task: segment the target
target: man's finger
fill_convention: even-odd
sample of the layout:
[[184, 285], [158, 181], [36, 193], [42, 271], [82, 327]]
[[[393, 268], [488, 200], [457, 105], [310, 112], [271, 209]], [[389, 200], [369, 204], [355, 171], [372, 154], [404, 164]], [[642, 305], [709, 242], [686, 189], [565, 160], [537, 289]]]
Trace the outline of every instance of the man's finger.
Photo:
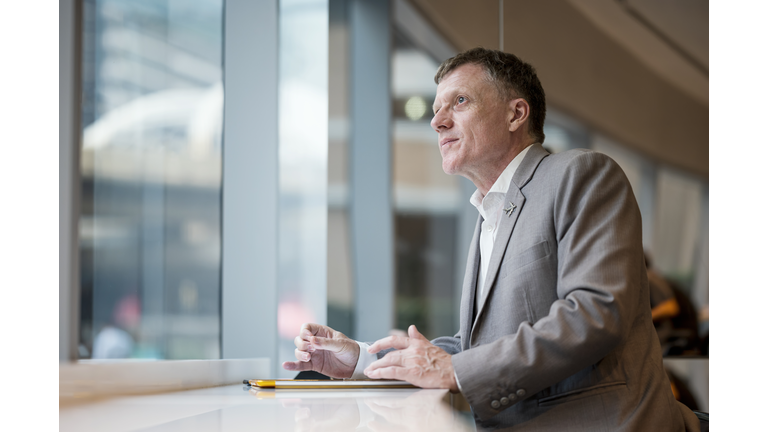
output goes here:
[[299, 337], [303, 339], [308, 340], [312, 336], [327, 336], [329, 332], [327, 327], [319, 324], [311, 323], [303, 323], [300, 329]]
[[364, 372], [369, 378], [376, 379], [389, 379], [402, 380], [407, 381], [406, 378], [407, 375], [406, 368], [402, 367], [394, 366], [384, 367], [372, 370], [366, 369], [370, 372]]
[[297, 349], [303, 351], [307, 352], [311, 352], [315, 350], [313, 348], [311, 345], [308, 340], [303, 339], [301, 336], [297, 336], [294, 340], [294, 343]]
[[382, 350], [391, 348], [400, 349], [404, 349], [409, 347], [409, 338], [400, 337], [396, 336], [389, 336], [375, 342], [375, 343], [368, 348], [368, 352], [373, 354], [377, 353]]
[[417, 329], [415, 325], [410, 325], [408, 331], [409, 337], [415, 339], [421, 339], [425, 341], [429, 340], [421, 334]]
[[309, 362], [302, 362], [299, 361], [295, 362], [285, 362], [281, 365], [285, 370], [292, 371], [303, 371], [312, 370], [312, 364]]
[[316, 350], [322, 350], [329, 351], [334, 353], [338, 353], [350, 348], [350, 343], [354, 343], [356, 346], [356, 342], [349, 340], [343, 340], [320, 337], [315, 336], [310, 338], [309, 342], [312, 347]]
[[295, 355], [296, 359], [302, 362], [307, 362], [311, 359], [311, 355], [307, 352], [301, 351], [299, 349], [295, 349]]
[[370, 372], [377, 369], [388, 367], [404, 367], [402, 352], [398, 351], [394, 351], [389, 353], [381, 359], [374, 361], [362, 372], [367, 375], [369, 371]]

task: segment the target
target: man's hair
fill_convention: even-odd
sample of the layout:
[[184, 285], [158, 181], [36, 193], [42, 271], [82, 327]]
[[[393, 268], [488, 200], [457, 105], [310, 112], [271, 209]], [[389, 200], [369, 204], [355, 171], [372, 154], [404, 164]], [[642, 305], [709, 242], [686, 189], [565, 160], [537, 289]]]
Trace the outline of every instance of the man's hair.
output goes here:
[[525, 99], [530, 106], [529, 123], [529, 132], [539, 143], [543, 143], [545, 137], [543, 129], [546, 112], [546, 103], [544, 91], [533, 66], [523, 61], [513, 54], [478, 47], [460, 53], [453, 57], [444, 61], [439, 67], [435, 76], [435, 83], [439, 84], [444, 77], [459, 67], [466, 64], [474, 64], [482, 67], [486, 72], [490, 81], [496, 86], [502, 100], [506, 101], [518, 97]]

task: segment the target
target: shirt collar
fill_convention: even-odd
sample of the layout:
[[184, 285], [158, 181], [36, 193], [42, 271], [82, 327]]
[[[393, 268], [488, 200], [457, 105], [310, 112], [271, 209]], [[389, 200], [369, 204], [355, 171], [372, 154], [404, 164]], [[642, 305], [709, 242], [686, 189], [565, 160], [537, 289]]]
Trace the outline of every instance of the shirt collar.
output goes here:
[[[485, 196], [477, 189], [470, 198], [470, 203], [476, 207], [483, 219], [488, 219], [489, 213], [485, 211], [490, 209], [497, 200], [499, 205], [503, 204], [503, 197], [507, 192], [512, 179], [515, 173], [531, 146], [529, 145], [518, 154], [506, 167]], [[497, 194], [501, 194], [501, 199], [493, 199]], [[486, 202], [486, 198], [490, 201], [494, 201], [494, 203]]]

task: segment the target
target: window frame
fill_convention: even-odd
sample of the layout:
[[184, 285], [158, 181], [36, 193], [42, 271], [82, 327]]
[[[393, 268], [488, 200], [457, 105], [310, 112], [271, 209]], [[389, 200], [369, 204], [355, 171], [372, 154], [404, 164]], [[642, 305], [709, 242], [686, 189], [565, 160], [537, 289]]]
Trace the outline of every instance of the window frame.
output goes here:
[[[222, 145], [221, 324], [221, 359], [269, 358], [269, 373], [274, 373], [277, 349], [277, 265], [277, 203], [278, 185], [277, 154], [278, 150], [277, 109], [278, 1], [256, 2], [245, 0], [227, 0], [223, 6], [223, 29], [224, 119]], [[94, 362], [78, 362], [80, 324], [79, 225], [81, 199], [80, 150], [82, 143], [81, 119], [82, 61], [82, 0], [61, 0], [59, 4], [59, 320], [59, 359], [62, 370], [76, 366], [93, 368]], [[136, 362], [127, 359], [110, 362], [138, 367]], [[248, 44], [257, 39], [260, 44]]]

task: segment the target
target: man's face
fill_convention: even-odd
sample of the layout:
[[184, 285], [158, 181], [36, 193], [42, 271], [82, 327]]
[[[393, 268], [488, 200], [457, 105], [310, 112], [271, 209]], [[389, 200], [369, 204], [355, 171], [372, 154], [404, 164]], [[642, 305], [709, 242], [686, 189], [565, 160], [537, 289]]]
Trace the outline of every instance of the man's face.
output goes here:
[[431, 123], [432, 128], [439, 134], [439, 146], [442, 157], [442, 168], [448, 174], [456, 174], [464, 176], [477, 184], [476, 179], [483, 178], [503, 161], [510, 149], [509, 132], [510, 108], [505, 101], [500, 100], [496, 87], [490, 82], [484, 69], [480, 65], [466, 64], [457, 68], [444, 77], [438, 86], [433, 108], [435, 115]]

